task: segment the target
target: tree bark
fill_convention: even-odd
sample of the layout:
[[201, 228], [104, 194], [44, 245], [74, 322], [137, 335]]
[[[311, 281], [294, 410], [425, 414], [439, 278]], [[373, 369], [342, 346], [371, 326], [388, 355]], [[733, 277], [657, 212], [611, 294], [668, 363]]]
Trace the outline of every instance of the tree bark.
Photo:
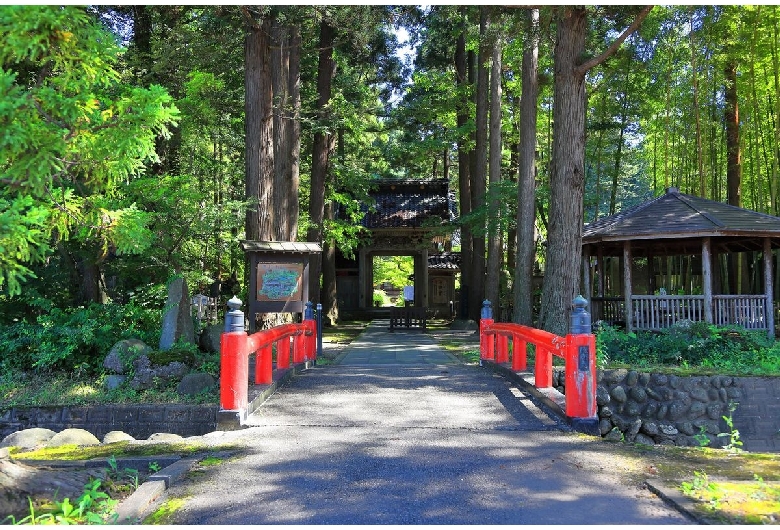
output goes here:
[[245, 63], [246, 167], [246, 197], [255, 201], [247, 210], [246, 219], [246, 236], [248, 240], [273, 240], [273, 226], [272, 211], [274, 171], [273, 134], [273, 105], [269, 48], [270, 20], [264, 19], [261, 23], [251, 25], [247, 34], [245, 44]]
[[[471, 187], [472, 195], [472, 210], [480, 210], [485, 204], [487, 153], [488, 92], [489, 74], [486, 64], [489, 57], [489, 50], [486, 33], [488, 24], [487, 6], [480, 6], [480, 44], [477, 65], [476, 116], [475, 161]], [[477, 320], [479, 316], [483, 298], [485, 294], [485, 258], [486, 250], [484, 228], [484, 224], [473, 237], [472, 274], [469, 307], [471, 319]]]
[[[457, 39], [455, 53], [455, 67], [459, 98], [456, 117], [458, 129], [462, 131], [469, 119], [468, 102], [466, 91], [468, 86], [467, 69], [467, 62], [465, 44], [465, 7], [460, 8], [462, 26], [464, 26]], [[459, 317], [464, 319], [469, 317], [469, 294], [471, 286], [472, 240], [470, 228], [462, 222], [460, 226], [461, 250], [461, 263], [460, 267], [461, 285], [461, 294], [459, 304]], [[458, 171], [460, 216], [463, 217], [471, 212], [470, 170], [469, 166], [470, 160], [468, 143], [468, 138], [464, 135], [458, 138]]]
[[290, 179], [289, 170], [292, 146], [290, 144], [289, 128], [290, 124], [289, 115], [290, 100], [289, 95], [289, 45], [288, 41], [289, 29], [281, 25], [278, 19], [273, 19], [271, 26], [271, 74], [273, 94], [273, 130], [274, 170], [273, 199], [274, 240], [283, 241], [289, 240], [291, 228], [290, 220], [287, 213], [293, 200], [297, 203], [297, 197], [292, 197], [292, 183]]
[[545, 277], [543, 285], [541, 314], [539, 320], [541, 328], [559, 335], [566, 335], [568, 326], [567, 318], [578, 284], [580, 266], [583, 211], [585, 127], [585, 109], [586, 105], [585, 74], [578, 71], [578, 60], [584, 54], [587, 16], [584, 8], [570, 8], [566, 7], [558, 22], [557, 36], [554, 54], [553, 140], [550, 182], [551, 193], [549, 213], [549, 227]]
[[514, 322], [525, 325], [532, 325], [533, 318], [532, 311], [533, 292], [532, 287], [533, 269], [535, 253], [535, 164], [538, 87], [538, 51], [539, 9], [534, 9], [529, 12], [530, 37], [524, 48], [522, 68], [522, 92], [521, 97], [519, 151], [517, 233], [517, 253], [513, 285], [514, 289]]
[[503, 254], [501, 240], [502, 233], [499, 188], [501, 177], [502, 144], [501, 139], [501, 104], [502, 92], [501, 88], [502, 50], [500, 38], [496, 38], [492, 45], [492, 59], [490, 79], [489, 154], [489, 180], [490, 186], [489, 195], [490, 199], [488, 213], [488, 244], [486, 286], [486, 299], [490, 300], [496, 316], [500, 316], [500, 275], [503, 259]]
[[585, 7], [560, 7], [554, 55], [553, 136], [550, 181], [550, 205], [546, 265], [539, 324], [545, 330], [561, 335], [567, 334], [571, 303], [578, 289], [581, 267], [581, 241], [583, 214], [586, 93], [585, 88], [585, 76], [590, 68], [596, 66], [614, 54], [625, 39], [637, 29], [653, 6], [645, 6], [631, 25], [601, 54], [579, 65], [579, 60], [584, 56], [587, 27], [587, 12]]
[[[328, 109], [328, 104], [331, 98], [332, 86], [336, 65], [332, 55], [335, 36], [334, 30], [327, 21], [323, 20], [320, 25], [319, 58], [317, 84], [318, 100], [317, 104], [318, 124], [314, 132], [310, 200], [310, 219], [312, 225], [308, 232], [307, 237], [309, 241], [323, 243], [323, 227], [326, 187], [326, 178], [330, 153], [333, 149], [334, 135], [327, 129]], [[310, 296], [314, 303], [320, 302], [321, 298], [320, 289], [320, 277], [322, 269], [322, 256], [313, 255], [310, 265]]]

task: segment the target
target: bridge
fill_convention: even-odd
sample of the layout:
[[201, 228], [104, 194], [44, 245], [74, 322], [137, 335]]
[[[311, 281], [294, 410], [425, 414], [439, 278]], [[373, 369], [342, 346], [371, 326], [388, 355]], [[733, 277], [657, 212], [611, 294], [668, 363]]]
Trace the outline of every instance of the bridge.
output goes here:
[[173, 487], [172, 496], [188, 495], [184, 504], [177, 512], [174, 524], [689, 524], [688, 520], [651, 493], [632, 483], [625, 471], [630, 465], [609, 454], [608, 443], [574, 433], [568, 421], [520, 384], [483, 365], [466, 364], [442, 348], [431, 334], [413, 329], [389, 330], [388, 321], [376, 320], [330, 365], [318, 365], [299, 352], [302, 369], [244, 418], [240, 438], [248, 449], [243, 457], [223, 462], [204, 480]]

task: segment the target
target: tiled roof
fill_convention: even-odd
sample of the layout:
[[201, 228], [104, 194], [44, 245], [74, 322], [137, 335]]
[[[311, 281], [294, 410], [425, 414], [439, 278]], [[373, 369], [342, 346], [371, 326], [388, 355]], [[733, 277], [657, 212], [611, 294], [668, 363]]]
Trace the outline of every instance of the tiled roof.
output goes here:
[[384, 180], [379, 182], [376, 190], [371, 193], [374, 203], [374, 207], [370, 209], [366, 208], [366, 213], [362, 222], [363, 226], [370, 229], [393, 228], [419, 228], [433, 223], [438, 224], [452, 219], [455, 213], [454, 204], [454, 194], [449, 192], [447, 179], [425, 180], [403, 179], [405, 180]]
[[455, 253], [447, 252], [440, 254], [429, 254], [428, 259], [428, 268], [438, 270], [453, 270], [455, 271], [460, 270], [461, 258], [460, 253]]

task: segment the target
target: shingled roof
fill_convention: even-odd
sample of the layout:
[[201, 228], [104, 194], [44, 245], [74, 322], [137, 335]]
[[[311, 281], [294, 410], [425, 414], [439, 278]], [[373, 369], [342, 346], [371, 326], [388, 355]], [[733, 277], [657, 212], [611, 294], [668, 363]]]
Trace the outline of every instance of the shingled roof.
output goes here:
[[366, 213], [361, 225], [370, 229], [417, 228], [425, 226], [432, 222], [438, 223], [451, 220], [454, 216], [454, 194], [450, 193], [447, 179], [430, 179], [426, 180], [406, 179], [389, 179], [378, 182], [377, 189], [370, 194], [375, 201], [374, 207], [370, 209], [366, 208]]
[[711, 237], [721, 251], [761, 250], [763, 245], [763, 238], [770, 237], [774, 248], [780, 247], [780, 218], [769, 215], [690, 195], [680, 193], [677, 188], [668, 188], [665, 194], [630, 209], [586, 225], [583, 230], [583, 245], [599, 244], [604, 249], [619, 249], [624, 241], [641, 240], [645, 246], [654, 246], [654, 251], [667, 252], [699, 252], [701, 238]]

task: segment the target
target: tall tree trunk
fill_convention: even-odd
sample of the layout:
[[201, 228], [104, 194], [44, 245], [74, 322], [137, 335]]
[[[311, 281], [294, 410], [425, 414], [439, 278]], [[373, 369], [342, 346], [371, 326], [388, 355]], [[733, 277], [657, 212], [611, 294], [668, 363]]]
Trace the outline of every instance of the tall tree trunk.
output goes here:
[[246, 220], [246, 236], [248, 240], [272, 240], [274, 235], [272, 213], [274, 170], [273, 131], [273, 99], [271, 79], [269, 38], [271, 22], [265, 18], [261, 23], [252, 24], [247, 34], [245, 44], [245, 62], [246, 168], [246, 196], [255, 202], [247, 209]]
[[288, 118], [290, 122], [287, 129], [289, 138], [287, 142], [290, 148], [289, 153], [288, 177], [290, 182], [290, 196], [286, 213], [289, 220], [289, 229], [287, 237], [289, 241], [296, 241], [299, 219], [300, 158], [301, 138], [300, 117], [301, 103], [300, 94], [301, 74], [300, 70], [301, 48], [301, 36], [300, 27], [294, 25], [290, 30], [289, 53], [289, 71], [288, 88], [290, 107]]
[[550, 181], [550, 196], [548, 244], [546, 255], [546, 271], [543, 284], [542, 303], [539, 324], [543, 329], [559, 335], [566, 335], [568, 326], [567, 318], [579, 281], [583, 208], [585, 128], [585, 115], [586, 97], [584, 72], [578, 71], [578, 62], [584, 52], [587, 16], [584, 8], [567, 8], [559, 19], [554, 56], [553, 142]]
[[538, 89], [538, 75], [539, 9], [534, 9], [529, 12], [530, 37], [524, 48], [522, 68], [522, 85], [519, 151], [517, 231], [517, 253], [514, 280], [514, 322], [525, 325], [532, 325], [533, 317], [532, 310], [533, 294], [532, 283], [535, 252], [535, 163]]
[[[489, 73], [487, 66], [490, 53], [487, 41], [488, 9], [484, 4], [480, 9], [480, 42], [477, 67], [476, 113], [475, 167], [472, 176], [472, 210], [481, 210], [485, 203], [488, 136], [487, 134], [488, 114], [488, 93]], [[473, 237], [473, 255], [472, 284], [470, 302], [471, 319], [478, 320], [482, 300], [485, 295], [485, 258], [486, 250], [484, 224]]]
[[539, 325], [544, 329], [559, 335], [566, 335], [568, 328], [568, 317], [572, 301], [579, 287], [579, 274], [581, 270], [581, 241], [583, 214], [586, 96], [585, 87], [585, 76], [589, 69], [601, 63], [615, 53], [625, 39], [637, 29], [653, 6], [646, 6], [627, 29], [603, 53], [580, 64], [580, 59], [584, 56], [587, 25], [587, 13], [584, 7], [562, 7], [559, 14], [554, 59], [553, 139], [551, 167], [548, 241]]
[[[465, 7], [460, 7], [462, 30], [459, 34], [456, 42], [455, 57], [456, 82], [458, 87], [457, 123], [458, 129], [462, 131], [469, 119], [469, 108], [467, 94], [468, 81], [467, 74], [467, 59], [465, 45]], [[464, 222], [460, 226], [461, 250], [461, 263], [460, 267], [461, 287], [459, 306], [459, 317], [464, 319], [469, 317], [469, 294], [471, 287], [472, 249], [472, 241], [471, 230]], [[469, 141], [464, 135], [458, 139], [458, 168], [460, 217], [468, 215], [471, 211], [470, 170]]]
[[501, 210], [499, 190], [501, 178], [502, 145], [501, 138], [501, 104], [502, 92], [501, 88], [502, 54], [501, 38], [497, 37], [492, 45], [492, 59], [490, 79], [489, 158], [489, 179], [490, 187], [489, 191], [488, 230], [488, 250], [486, 284], [486, 299], [490, 300], [496, 316], [500, 316], [500, 274], [503, 262]]
[[[696, 144], [696, 153], [699, 195], [706, 199], [706, 181], [705, 176], [702, 144], [701, 123], [699, 101], [699, 97], [698, 76], [696, 62], [696, 52], [693, 27], [693, 17], [691, 16], [690, 46], [691, 52], [692, 85], [693, 93], [693, 106], [695, 122]], [[694, 14], [692, 9], [691, 14]]]
[[292, 197], [292, 184], [289, 173], [291, 149], [289, 131], [290, 122], [288, 110], [290, 106], [289, 91], [289, 45], [288, 41], [289, 29], [281, 24], [277, 19], [273, 19], [271, 27], [271, 64], [273, 99], [274, 174], [273, 197], [274, 240], [283, 241], [289, 240], [290, 228], [290, 221], [286, 213], [294, 199], [297, 203], [297, 197]]
[[[724, 85], [725, 103], [724, 116], [726, 133], [727, 179], [727, 203], [741, 208], [741, 158], [738, 102], [737, 95], [737, 64], [733, 58], [729, 58], [724, 69]], [[733, 294], [739, 294], [742, 290], [742, 283], [740, 279], [740, 269], [745, 268], [740, 266], [740, 254], [729, 254], [729, 282]]]
[[[307, 237], [310, 242], [323, 242], [323, 226], [326, 191], [326, 180], [328, 169], [329, 157], [334, 145], [334, 135], [326, 130], [328, 115], [328, 106], [331, 96], [333, 79], [335, 75], [336, 64], [333, 58], [334, 30], [327, 21], [323, 20], [320, 25], [319, 56], [317, 83], [318, 100], [317, 102], [318, 126], [314, 132], [310, 200], [310, 213], [311, 227], [308, 231]], [[315, 303], [320, 302], [320, 278], [322, 267], [322, 256], [313, 255], [310, 265], [310, 296]]]

